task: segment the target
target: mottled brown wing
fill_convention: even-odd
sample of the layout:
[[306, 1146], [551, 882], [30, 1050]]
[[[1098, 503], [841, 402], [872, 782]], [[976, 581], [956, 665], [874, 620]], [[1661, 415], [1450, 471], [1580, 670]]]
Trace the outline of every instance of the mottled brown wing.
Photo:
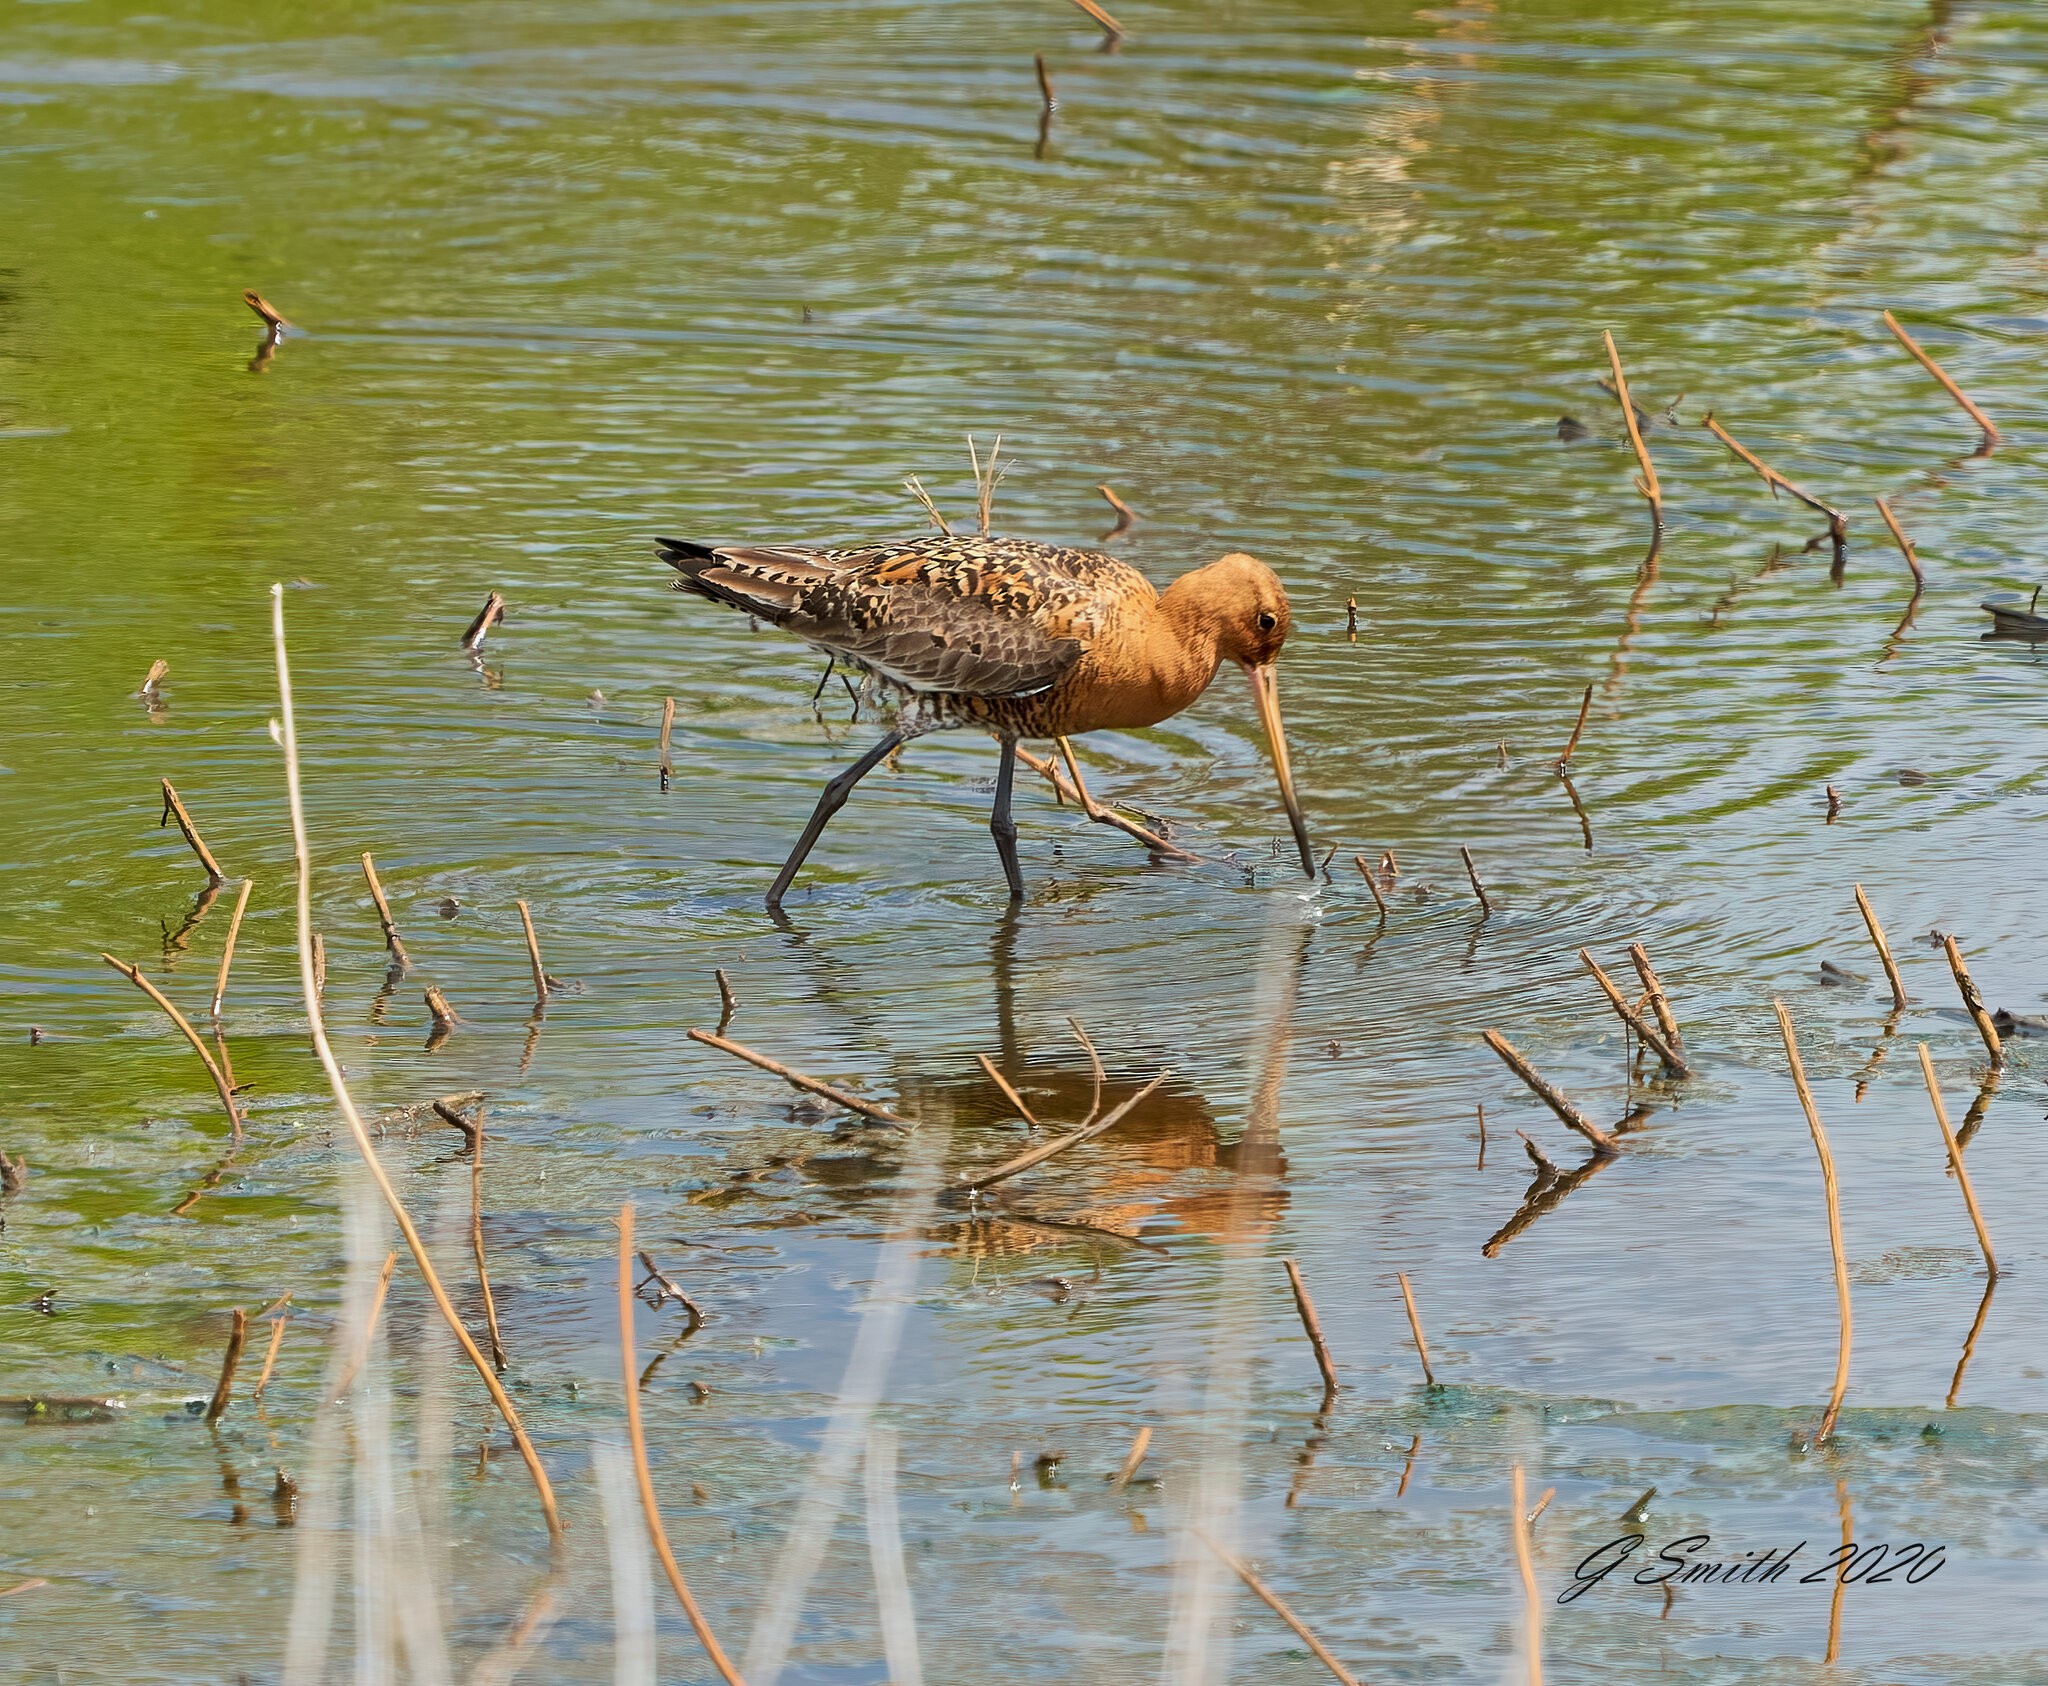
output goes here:
[[[1021, 541], [936, 537], [858, 552], [826, 552], [817, 559], [833, 569], [829, 577], [806, 588], [781, 624], [799, 635], [914, 690], [962, 695], [1023, 696], [1048, 688], [1077, 660], [1097, 631], [1110, 574], [1128, 575], [1149, 596], [1149, 584], [1113, 558]], [[1130, 582], [1116, 582], [1128, 595]]]

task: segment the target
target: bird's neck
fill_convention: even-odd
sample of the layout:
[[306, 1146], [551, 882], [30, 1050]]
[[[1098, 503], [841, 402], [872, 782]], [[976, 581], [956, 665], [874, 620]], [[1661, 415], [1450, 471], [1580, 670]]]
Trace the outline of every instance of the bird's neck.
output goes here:
[[1191, 704], [1206, 690], [1218, 670], [1223, 620], [1196, 574], [1174, 581], [1161, 595], [1155, 609], [1157, 634], [1150, 642], [1154, 682], [1175, 713]]

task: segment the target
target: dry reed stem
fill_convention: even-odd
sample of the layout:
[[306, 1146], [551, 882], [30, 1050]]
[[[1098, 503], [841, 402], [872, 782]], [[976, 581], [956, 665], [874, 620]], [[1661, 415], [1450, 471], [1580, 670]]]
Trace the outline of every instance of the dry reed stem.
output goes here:
[[727, 1686], [745, 1686], [741, 1676], [724, 1653], [684, 1579], [667, 1538], [651, 1476], [639, 1404], [633, 1334], [633, 1298], [631, 1276], [633, 1249], [633, 1207], [629, 1202], [622, 1207], [619, 1221], [618, 1302], [623, 1388], [633, 1462], [650, 1542], [697, 1638]]
[[1097, 807], [1083, 802], [1079, 792], [1068, 784], [1053, 759], [1040, 757], [1019, 744], [1017, 748], [1018, 759], [1051, 782], [1057, 799], [1063, 802], [1070, 799], [1087, 812], [1090, 819], [1117, 829], [1143, 844], [1153, 853], [1166, 858], [1194, 862], [1198, 857], [1106, 807]]
[[1039, 1121], [1018, 1092], [1005, 1078], [986, 1055], [977, 1053], [974, 1057], [985, 1072], [1028, 1125], [1034, 1128], [1039, 1127]]
[[26, 1186], [28, 1178], [28, 1163], [25, 1156], [10, 1159], [4, 1149], [0, 1149], [0, 1195], [13, 1195], [22, 1191]]
[[1654, 465], [1643, 441], [1634, 404], [1632, 400], [1612, 333], [1603, 330], [1603, 339], [1630, 442], [1642, 470], [1636, 488], [1651, 506], [1655, 523], [1661, 530], [1662, 522], [1661, 490]]
[[1582, 947], [1578, 952], [1583, 965], [1588, 969], [1613, 1008], [1624, 1023], [1676, 1077], [1690, 1076], [1690, 1068], [1680, 1053], [1656, 1030], [1652, 1027], [1626, 999], [1612, 980], [1587, 949]]
[[1310, 1342], [1324, 1385], [1326, 1400], [1340, 1390], [1341, 1386], [1314, 1305], [1296, 1261], [1290, 1257], [1281, 1261], [1287, 1273], [1298, 1315]]
[[516, 900], [515, 905], [520, 917], [529, 958], [537, 1007], [545, 1007], [550, 993], [548, 974], [544, 968], [528, 903], [524, 900]]
[[371, 1298], [362, 1331], [355, 1350], [351, 1353], [341, 1373], [327, 1394], [326, 1402], [331, 1405], [346, 1395], [369, 1355], [394, 1272], [397, 1254], [394, 1248], [388, 1252]]
[[1346, 607], [1347, 621], [1346, 629], [1348, 642], [1355, 644], [1357, 640], [1358, 623], [1356, 597], [1347, 597]]
[[1945, 371], [1900, 325], [1890, 311], [1882, 312], [1882, 320], [1891, 333], [1983, 430], [1983, 448], [1987, 452], [1999, 442], [2002, 436], [1996, 424], [1971, 400]]
[[0, 1590], [0, 1598], [4, 1598], [50, 1585], [46, 1578], [34, 1577]]
[[443, 1117], [452, 1117], [467, 1137], [471, 1160], [471, 1206], [470, 1237], [485, 1314], [493, 1367], [500, 1376], [507, 1370], [508, 1363], [495, 1308], [494, 1296], [488, 1276], [482, 1221], [481, 1195], [486, 1133], [483, 1107], [479, 1104], [474, 1122], [464, 1121], [437, 1102], [436, 1109]]
[[1255, 1575], [1248, 1566], [1228, 1552], [1205, 1529], [1194, 1527], [1190, 1530], [1227, 1567], [1234, 1572], [1249, 1590], [1280, 1618], [1344, 1686], [1361, 1686], [1358, 1681], [1288, 1606]]
[[244, 303], [263, 320], [273, 334], [288, 330], [291, 326], [274, 307], [258, 293], [253, 290], [245, 290], [241, 296]]
[[689, 1321], [683, 1339], [694, 1333], [705, 1322], [705, 1314], [693, 1299], [666, 1273], [657, 1265], [650, 1252], [644, 1249], [637, 1252], [638, 1259], [648, 1273], [648, 1279], [658, 1283], [663, 1295], [678, 1301], [685, 1308]]
[[1566, 745], [1555, 763], [1555, 769], [1560, 775], [1566, 771], [1587, 723], [1595, 686], [1588, 684], [1585, 689], [1577, 719]]
[[323, 994], [326, 977], [326, 955], [324, 937], [317, 932], [312, 935], [312, 947], [313, 975], [316, 995]]
[[1513, 1547], [1524, 1596], [1526, 1673], [1527, 1686], [1542, 1686], [1542, 1608], [1537, 1586], [1524, 1507], [1526, 1500], [1524, 1473], [1521, 1465], [1515, 1464], [1511, 1478], [1511, 1530]]
[[916, 475], [912, 474], [905, 479], [904, 485], [924, 510], [931, 522], [946, 536], [954, 536], [953, 530], [941, 514]]
[[1038, 83], [1041, 93], [1043, 113], [1049, 117], [1056, 108], [1057, 102], [1043, 53], [1038, 53], [1033, 56]]
[[1710, 410], [1703, 419], [1702, 425], [1763, 480], [1774, 494], [1781, 488], [1797, 500], [1823, 514], [1829, 524], [1829, 538], [1838, 545], [1846, 541], [1846, 520], [1839, 511], [1792, 482], [1741, 445], [1717, 422]]
[[1873, 500], [1910, 569], [1916, 584], [1916, 592], [1924, 586], [1925, 580], [1924, 572], [1913, 545], [1897, 521], [1885, 498], [1877, 495]]
[[247, 1319], [244, 1308], [237, 1307], [232, 1310], [232, 1326], [218, 1381], [205, 1415], [206, 1422], [211, 1425], [216, 1423], [229, 1407], [234, 1379], [246, 1341]]
[[1118, 1492], [1124, 1491], [1140, 1467], [1147, 1452], [1153, 1431], [1151, 1425], [1144, 1425], [1137, 1430], [1130, 1450], [1119, 1469], [1111, 1479], [1111, 1490]]
[[1357, 854], [1354, 859], [1376, 905], [1382, 924], [1386, 920], [1388, 913], [1388, 906], [1377, 882], [1375, 874], [1362, 854]]
[[1611, 1157], [1619, 1151], [1615, 1139], [1595, 1125], [1558, 1090], [1544, 1080], [1521, 1054], [1496, 1031], [1487, 1029], [1482, 1032], [1483, 1039], [1512, 1071], [1568, 1126], [1590, 1142], [1597, 1153], [1604, 1157]]
[[559, 1546], [564, 1537], [550, 1482], [513, 1404], [455, 1310], [413, 1222], [376, 1153], [328, 1039], [314, 978], [310, 905], [311, 860], [302, 799], [292, 693], [284, 630], [282, 584], [272, 586], [274, 643], [280, 698], [280, 718], [273, 733], [284, 752], [297, 868], [296, 897], [301, 980], [315, 1050], [359, 1154], [393, 1216], [441, 1314], [477, 1372], [505, 1423], [534, 1483], [552, 1543]]
[[1425, 1378], [1426, 1386], [1433, 1389], [1439, 1385], [1434, 1377], [1425, 1338], [1408, 1278], [1404, 1272], [1397, 1272], [1409, 1323]]
[[1099, 1120], [1068, 1134], [1038, 1145], [987, 1172], [979, 1174], [961, 1174], [959, 1187], [977, 1193], [994, 1184], [1033, 1168], [1053, 1156], [1081, 1143], [1098, 1137], [1122, 1120], [1125, 1115], [1154, 1092], [1171, 1073], [1163, 1070], [1154, 1079]]
[[160, 779], [164, 809], [159, 822], [160, 827], [175, 817], [181, 833], [208, 875], [210, 884], [217, 886], [225, 882], [225, 875], [197, 829], [180, 797], [168, 779]]
[[170, 672], [170, 664], [161, 657], [152, 662], [137, 694], [145, 699], [153, 698], [156, 694], [161, 681]]
[[1094, 0], [1073, 0], [1074, 4], [1097, 24], [1113, 42], [1119, 41], [1126, 35], [1123, 26]]
[[882, 1107], [815, 1079], [742, 1045], [712, 1033], [693, 1028], [687, 1031], [688, 1038], [720, 1050], [781, 1078], [796, 1088], [818, 1096], [857, 1114], [897, 1128], [910, 1129], [916, 1125]]
[[659, 789], [665, 793], [670, 789], [672, 774], [671, 739], [675, 713], [675, 699], [671, 696], [664, 697], [659, 740]]
[[986, 537], [991, 531], [993, 498], [996, 481], [1000, 478], [997, 465], [1002, 437], [998, 432], [985, 467], [977, 456], [974, 439], [970, 433], [967, 437], [977, 490], [977, 515], [980, 535]]
[[1492, 905], [1486, 889], [1479, 876], [1469, 848], [1461, 845], [1460, 854], [1468, 874], [1469, 879], [1482, 908], [1483, 916], [1491, 916]]
[[423, 999], [430, 1012], [432, 1028], [437, 1032], [444, 1033], [463, 1022], [461, 1017], [452, 1006], [445, 995], [438, 987], [430, 986], [423, 991]]
[[1948, 1120], [1932, 1061], [1925, 1043], [1919, 1043], [1918, 1053], [1928, 1094], [1953, 1168], [1963, 1194], [1969, 1216], [1986, 1263], [1988, 1279], [1995, 1281], [2000, 1273], [1990, 1239], [1964, 1163], [1963, 1153]]
[[1649, 997], [1650, 1006], [1666, 1039], [1674, 1049], [1683, 1049], [1683, 1041], [1674, 1012], [1644, 946], [1640, 943], [1632, 943], [1629, 948], [1630, 959]]
[[461, 648], [473, 654], [481, 650], [492, 626], [503, 619], [504, 599], [499, 592], [491, 590], [483, 608], [467, 627], [461, 639]]
[[1554, 1499], [1556, 1491], [1554, 1486], [1546, 1489], [1539, 1497], [1526, 1518], [1526, 1524], [1532, 1531], [1536, 1522]]
[[1849, 1278], [1841, 1224], [1838, 1185], [1831, 1151], [1804, 1072], [1791, 1017], [1781, 1001], [1773, 1002], [1794, 1083], [1820, 1160], [1825, 1191], [1839, 1313], [1840, 1334], [1836, 1372], [1829, 1403], [1815, 1440], [1816, 1446], [1831, 1439], [1848, 1384], [1853, 1328]]
[[1944, 951], [1965, 1007], [1974, 1022], [1990, 1056], [1993, 1071], [2002, 1069], [2005, 1062], [2001, 1039], [1965, 963], [1956, 939], [1951, 935], [1943, 937]]
[[363, 871], [387, 946], [387, 950], [400, 970], [410, 970], [410, 959], [393, 921], [385, 894], [377, 875], [371, 854], [366, 851], [361, 858]]
[[737, 1012], [740, 1004], [724, 968], [714, 968], [714, 975], [721, 1002], [721, 1014], [720, 1025], [721, 1031]]
[[[273, 1372], [281, 1346], [289, 1316], [286, 1305], [280, 1305], [272, 1321], [272, 1331], [261, 1372], [252, 1394], [252, 1400], [261, 1400]], [[287, 1305], [290, 1298], [289, 1293], [286, 1297]]]
[[1139, 517], [1107, 484], [1100, 484], [1095, 488], [1110, 506], [1117, 516], [1116, 525], [1097, 542], [1105, 542], [1120, 535], [1136, 523]]
[[223, 1069], [196, 1030], [174, 1004], [137, 967], [123, 962], [108, 953], [101, 952], [100, 958], [146, 994], [171, 1020], [202, 1060], [231, 1123], [234, 1142], [239, 1143], [242, 1133], [242, 1117], [231, 1083]]
[[1895, 1008], [1904, 1008], [1909, 1002], [1901, 976], [1875, 912], [1860, 884], [1852, 886], [1857, 906], [1880, 958], [1891, 989]]
[[1099, 1053], [1077, 1018], [1070, 1015], [1066, 1019], [1074, 1036], [1087, 1053], [1090, 1059], [1092, 1081], [1091, 1104], [1088, 1115], [1083, 1121], [1082, 1128], [1093, 1122], [1099, 1110], [1104, 1079], [1104, 1067]]
[[225, 942], [210, 1006], [210, 1016], [217, 1021], [220, 1017], [222, 1004], [234, 955], [239, 930], [253, 887], [253, 881], [245, 878], [241, 883]]

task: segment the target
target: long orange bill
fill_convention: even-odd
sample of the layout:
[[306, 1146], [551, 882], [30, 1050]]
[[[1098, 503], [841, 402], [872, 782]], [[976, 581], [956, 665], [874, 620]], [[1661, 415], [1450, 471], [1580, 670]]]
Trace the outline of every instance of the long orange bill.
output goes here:
[[1268, 739], [1282, 798], [1299, 851], [1305, 873], [1312, 879], [1316, 876], [1316, 866], [1303, 813], [1293, 783], [1289, 755], [1278, 705], [1276, 676], [1272, 665], [1258, 666], [1244, 664], [1260, 719]]

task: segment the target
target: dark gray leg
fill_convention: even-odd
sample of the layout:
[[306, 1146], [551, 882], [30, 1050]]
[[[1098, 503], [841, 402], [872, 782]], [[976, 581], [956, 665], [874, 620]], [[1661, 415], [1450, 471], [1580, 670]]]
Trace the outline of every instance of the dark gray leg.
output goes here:
[[990, 822], [990, 829], [1000, 855], [1012, 903], [1025, 900], [1025, 890], [1016, 848], [1017, 829], [1012, 816], [1012, 794], [1017, 754], [1016, 741], [1007, 738], [1001, 741], [1001, 756]]
[[891, 732], [852, 765], [827, 783], [805, 829], [767, 894], [766, 905], [771, 909], [779, 909], [784, 895], [804, 861], [831, 819], [844, 805], [855, 785], [907, 739], [904, 733]]

